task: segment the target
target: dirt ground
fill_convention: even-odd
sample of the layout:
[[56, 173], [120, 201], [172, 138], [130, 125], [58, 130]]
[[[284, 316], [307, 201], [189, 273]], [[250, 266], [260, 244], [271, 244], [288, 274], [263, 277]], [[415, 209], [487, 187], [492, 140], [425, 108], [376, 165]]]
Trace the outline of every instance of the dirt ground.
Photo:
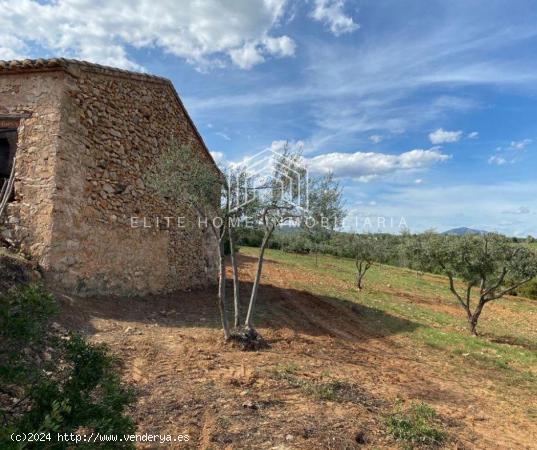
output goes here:
[[[235, 449], [306, 449], [401, 448], [387, 433], [383, 418], [397, 399], [425, 401], [436, 409], [450, 436], [446, 449], [537, 449], [536, 424], [519, 409], [514, 408], [510, 396], [500, 397], [489, 387], [494, 381], [487, 372], [474, 368], [471, 376], [465, 377], [452, 367], [453, 363], [433, 350], [409, 346], [403, 331], [411, 331], [416, 324], [394, 316], [390, 320], [399, 321], [398, 333], [387, 333], [381, 328], [364, 327], [364, 306], [290, 289], [290, 280], [308, 277], [274, 261], [267, 261], [260, 293], [260, 331], [271, 347], [260, 352], [246, 352], [222, 343], [214, 291], [181, 293], [172, 296], [137, 299], [79, 299], [63, 295], [59, 297], [64, 305], [62, 319], [64, 325], [90, 335], [92, 340], [108, 344], [113, 352], [122, 358], [124, 379], [135, 386], [139, 398], [132, 412], [140, 433], [167, 434], [189, 434], [188, 443], [169, 445], [165, 448]], [[352, 388], [343, 399], [322, 399], [302, 387], [344, 380]], [[244, 298], [249, 291], [254, 268], [254, 259], [240, 256]], [[144, 448], [158, 448], [154, 445], [139, 445]]]

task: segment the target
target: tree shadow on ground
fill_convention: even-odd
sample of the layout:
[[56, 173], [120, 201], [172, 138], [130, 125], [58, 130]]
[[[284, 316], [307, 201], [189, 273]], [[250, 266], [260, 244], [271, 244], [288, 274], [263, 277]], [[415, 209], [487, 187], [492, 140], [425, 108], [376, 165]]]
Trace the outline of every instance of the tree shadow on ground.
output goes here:
[[[259, 329], [284, 330], [311, 336], [330, 336], [350, 340], [366, 340], [414, 330], [421, 325], [411, 321], [391, 315], [379, 309], [369, 307], [338, 298], [313, 295], [307, 291], [281, 288], [270, 284], [261, 284], [257, 306], [256, 323]], [[220, 321], [216, 298], [216, 288], [209, 288], [205, 290], [139, 297], [102, 297], [82, 298], [60, 293], [55, 293], [62, 306], [60, 320], [66, 327], [90, 334], [100, 331], [94, 325], [94, 321], [101, 319], [109, 322], [107, 326], [120, 326], [125, 328], [139, 324], [167, 327], [180, 327], [220, 329]], [[242, 309], [244, 317], [252, 282], [241, 282]], [[228, 317], [232, 323], [232, 285], [228, 281]]]

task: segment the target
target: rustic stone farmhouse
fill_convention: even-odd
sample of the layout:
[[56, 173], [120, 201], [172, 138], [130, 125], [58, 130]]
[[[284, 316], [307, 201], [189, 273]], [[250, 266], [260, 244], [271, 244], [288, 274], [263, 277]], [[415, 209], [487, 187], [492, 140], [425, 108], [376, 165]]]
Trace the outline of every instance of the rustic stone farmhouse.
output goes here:
[[36, 260], [48, 280], [62, 289], [82, 295], [105, 294], [140, 294], [201, 287], [215, 280], [215, 241], [186, 207], [180, 216], [192, 218], [191, 225], [181, 229], [171, 221], [170, 226], [156, 227], [155, 217], [178, 217], [177, 207], [157, 196], [144, 185], [144, 173], [172, 140], [198, 150], [201, 158], [207, 162], [207, 170], [218, 170], [171, 82], [165, 78], [66, 59], [0, 61], [0, 187], [9, 177], [14, 163], [14, 189], [3, 218], [2, 238]]

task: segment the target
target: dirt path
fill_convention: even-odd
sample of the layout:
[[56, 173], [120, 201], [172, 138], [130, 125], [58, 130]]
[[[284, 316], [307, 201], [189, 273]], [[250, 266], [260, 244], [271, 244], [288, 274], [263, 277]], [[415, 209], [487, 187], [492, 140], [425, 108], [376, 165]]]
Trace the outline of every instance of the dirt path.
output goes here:
[[[391, 317], [397, 332], [382, 329], [369, 321], [378, 313], [342, 300], [322, 298], [290, 288], [293, 277], [305, 277], [282, 265], [268, 261], [260, 294], [260, 330], [271, 346], [267, 351], [247, 353], [222, 344], [213, 292], [197, 292], [142, 299], [78, 299], [64, 297], [64, 324], [90, 334], [95, 341], [107, 343], [124, 361], [124, 378], [137, 388], [140, 397], [133, 413], [140, 433], [171, 434], [189, 434], [190, 442], [165, 448], [240, 449], [310, 449], [399, 448], [386, 434], [382, 418], [397, 397], [427, 401], [438, 410], [452, 437], [448, 448], [505, 449], [530, 449], [536, 425], [512, 407], [510, 399], [499, 399], [490, 388], [486, 373], [477, 372], [463, 382], [443, 355], [409, 346], [403, 333], [418, 326], [402, 318]], [[334, 380], [343, 381], [353, 386], [352, 395], [344, 401], [318, 398], [300, 386], [319, 386]], [[241, 257], [243, 291], [248, 292], [254, 268], [252, 259]], [[365, 435], [366, 445], [356, 442], [357, 433]]]

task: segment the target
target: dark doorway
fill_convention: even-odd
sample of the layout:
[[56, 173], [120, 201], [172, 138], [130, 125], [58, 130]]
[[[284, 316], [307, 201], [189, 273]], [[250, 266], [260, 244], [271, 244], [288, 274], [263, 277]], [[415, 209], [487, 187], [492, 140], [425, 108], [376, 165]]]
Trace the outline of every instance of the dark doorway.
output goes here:
[[0, 190], [8, 180], [10, 176], [16, 150], [17, 138], [17, 134], [16, 130], [0, 130]]
[[5, 138], [1, 138], [0, 141], [0, 177], [5, 178], [9, 177], [10, 171], [10, 165], [9, 161], [10, 151], [9, 141]]

